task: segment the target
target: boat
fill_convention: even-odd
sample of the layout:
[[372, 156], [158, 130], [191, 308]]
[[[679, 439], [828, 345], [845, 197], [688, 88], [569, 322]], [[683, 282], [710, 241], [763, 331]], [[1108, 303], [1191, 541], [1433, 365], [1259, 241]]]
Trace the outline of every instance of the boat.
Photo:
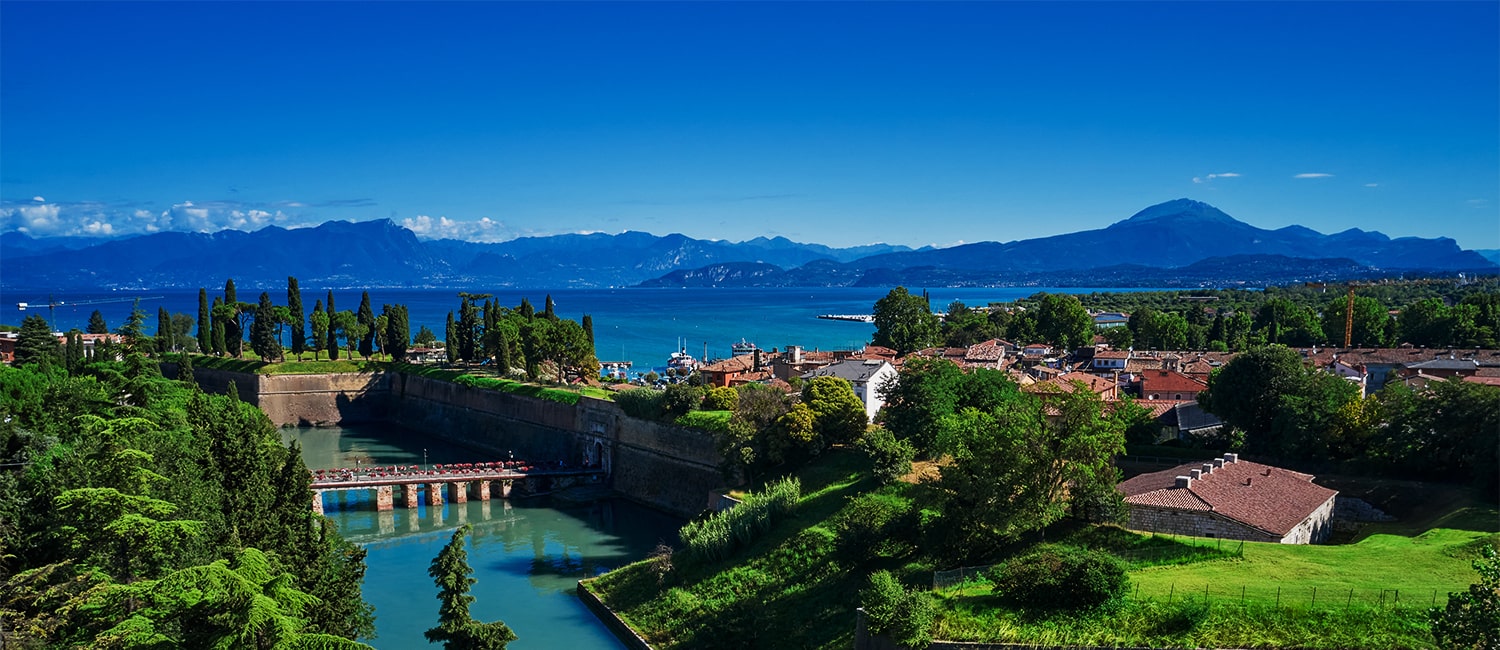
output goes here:
[[740, 342], [731, 344], [731, 348], [732, 356], [739, 356], [748, 354], [752, 354], [759, 349], [755, 343], [749, 342], [743, 338]]
[[683, 374], [685, 371], [689, 373], [695, 370], [698, 364], [697, 360], [688, 354], [684, 351], [675, 352], [670, 355], [667, 366], [669, 370], [676, 369], [677, 374]]

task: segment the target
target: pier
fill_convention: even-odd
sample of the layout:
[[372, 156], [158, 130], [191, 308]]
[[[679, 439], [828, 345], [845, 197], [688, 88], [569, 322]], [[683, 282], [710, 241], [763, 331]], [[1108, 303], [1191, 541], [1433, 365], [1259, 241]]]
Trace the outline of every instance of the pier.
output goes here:
[[874, 323], [875, 319], [873, 314], [821, 314], [817, 316], [818, 319], [831, 320], [847, 321], [869, 323]]
[[324, 510], [323, 494], [330, 491], [375, 490], [376, 510], [385, 511], [395, 508], [395, 487], [402, 487], [402, 504], [408, 508], [418, 506], [420, 493], [426, 492], [428, 505], [440, 505], [446, 501], [465, 503], [471, 496], [487, 502], [498, 488], [498, 498], [508, 498], [519, 483], [525, 493], [534, 494], [550, 488], [569, 487], [574, 484], [598, 481], [606, 472], [598, 467], [580, 467], [533, 465], [520, 461], [508, 461], [449, 465], [434, 465], [432, 469], [423, 469], [419, 466], [379, 466], [364, 468], [321, 469], [312, 471], [313, 511], [322, 514]]

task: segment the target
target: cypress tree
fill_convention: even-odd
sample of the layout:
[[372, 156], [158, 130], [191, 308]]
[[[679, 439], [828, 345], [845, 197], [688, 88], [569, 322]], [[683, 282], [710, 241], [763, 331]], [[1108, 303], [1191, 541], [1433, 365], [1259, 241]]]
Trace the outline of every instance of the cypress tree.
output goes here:
[[329, 326], [328, 316], [324, 313], [323, 305], [321, 300], [316, 300], [314, 309], [312, 313], [311, 320], [312, 337], [311, 344], [315, 360], [318, 360], [320, 351], [324, 348], [324, 344], [327, 338], [327, 330]]
[[179, 361], [178, 380], [186, 383], [192, 387], [197, 387], [194, 369], [192, 364], [190, 355], [182, 355]]
[[64, 358], [65, 366], [69, 374], [77, 375], [82, 369], [85, 361], [81, 333], [76, 328], [67, 333], [64, 349]]
[[498, 310], [494, 301], [485, 300], [483, 315], [484, 329], [484, 335], [482, 339], [482, 353], [484, 357], [492, 359], [497, 358], [496, 345], [496, 331], [498, 320]]
[[240, 307], [237, 297], [237, 290], [234, 282], [231, 278], [226, 280], [224, 305], [228, 308], [227, 316], [224, 320], [224, 329], [225, 349], [227, 354], [236, 358], [242, 356], [244, 332], [239, 318], [240, 312]]
[[282, 356], [280, 345], [275, 335], [275, 324], [274, 307], [267, 292], [261, 292], [251, 327], [251, 348], [263, 361], [272, 362], [279, 360]]
[[204, 354], [212, 353], [212, 327], [211, 314], [205, 288], [200, 288], [198, 302], [198, 327], [197, 336], [200, 352]]
[[327, 294], [327, 303], [325, 309], [329, 322], [328, 330], [326, 338], [326, 347], [329, 353], [329, 360], [334, 361], [339, 359], [338, 331], [336, 315], [337, 313], [334, 304], [334, 299], [331, 289]]
[[407, 307], [399, 305], [383, 305], [383, 314], [386, 318], [387, 328], [384, 346], [392, 361], [397, 362], [405, 362], [411, 339]]
[[591, 315], [587, 314], [583, 315], [581, 325], [586, 335], [591, 347], [595, 347], [595, 340], [593, 322]]
[[459, 345], [458, 354], [460, 359], [471, 362], [476, 359], [475, 333], [480, 327], [477, 308], [472, 297], [464, 296], [461, 303], [457, 333]]
[[94, 310], [90, 316], [86, 329], [86, 332], [90, 334], [109, 334], [109, 329], [102, 314], [99, 310]]
[[225, 290], [225, 304], [234, 305], [238, 304], [236, 286], [232, 278], [226, 279]]
[[511, 344], [508, 337], [503, 329], [497, 328], [494, 334], [496, 351], [496, 366], [498, 371], [503, 376], [508, 375], [509, 371], [512, 366], [512, 357], [510, 349]]
[[555, 311], [555, 304], [550, 294], [545, 295], [544, 312], [544, 317], [550, 320], [556, 320], [557, 318]]
[[529, 320], [534, 317], [535, 311], [533, 306], [529, 302], [527, 298], [523, 297], [517, 310], [521, 315], [524, 318]]
[[212, 310], [211, 335], [212, 351], [215, 356], [225, 356], [226, 350], [224, 316], [224, 305], [221, 298], [215, 297]]
[[375, 326], [375, 319], [369, 297], [368, 291], [363, 291], [357, 314], [357, 322], [365, 327], [365, 332], [359, 341], [358, 347], [360, 355], [367, 359], [371, 356], [374, 350]]
[[450, 541], [432, 562], [429, 571], [440, 591], [437, 598], [441, 601], [438, 625], [423, 633], [429, 642], [443, 642], [445, 650], [504, 650], [509, 642], [517, 638], [513, 631], [501, 621], [483, 623], [473, 620], [469, 608], [475, 598], [468, 593], [477, 580], [471, 577], [473, 570], [467, 561], [466, 538], [472, 527], [466, 523], [455, 531]]
[[456, 335], [456, 327], [453, 313], [451, 310], [447, 315], [445, 339], [445, 352], [447, 359], [450, 364], [456, 362], [458, 357]]
[[302, 297], [298, 281], [294, 276], [288, 276], [288, 308], [291, 320], [291, 345], [292, 351], [300, 362], [307, 348], [306, 335], [306, 320], [302, 301]]
[[157, 354], [164, 354], [171, 351], [173, 338], [170, 315], [165, 307], [159, 307], [158, 312], [158, 323], [155, 340]]

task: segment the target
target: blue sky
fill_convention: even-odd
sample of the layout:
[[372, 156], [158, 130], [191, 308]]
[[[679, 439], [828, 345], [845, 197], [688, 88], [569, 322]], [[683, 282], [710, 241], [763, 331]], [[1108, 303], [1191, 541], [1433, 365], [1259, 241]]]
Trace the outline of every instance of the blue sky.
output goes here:
[[1500, 2], [1205, 3], [552, 3], [28, 3], [0, 2], [0, 229], [46, 236], [309, 225], [332, 219], [394, 219], [426, 237], [451, 236], [482, 241], [567, 232], [641, 230], [737, 241], [763, 235], [842, 246], [884, 242], [914, 245], [1021, 239], [1103, 227], [1154, 203], [1182, 197], [1200, 199], [1260, 228], [1301, 224], [1327, 233], [1358, 227], [1397, 236], [1452, 237], [1464, 248], [1500, 248]]

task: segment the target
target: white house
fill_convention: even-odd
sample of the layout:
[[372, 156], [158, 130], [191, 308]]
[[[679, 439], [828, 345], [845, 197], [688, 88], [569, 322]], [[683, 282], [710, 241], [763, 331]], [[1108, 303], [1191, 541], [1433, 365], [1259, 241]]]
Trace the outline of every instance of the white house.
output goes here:
[[868, 419], [872, 421], [885, 402], [877, 393], [886, 382], [895, 380], [898, 373], [893, 365], [883, 360], [869, 360], [849, 359], [822, 367], [802, 375], [802, 379], [809, 380], [815, 377], [826, 376], [838, 377], [849, 381], [856, 395], [864, 404]]

